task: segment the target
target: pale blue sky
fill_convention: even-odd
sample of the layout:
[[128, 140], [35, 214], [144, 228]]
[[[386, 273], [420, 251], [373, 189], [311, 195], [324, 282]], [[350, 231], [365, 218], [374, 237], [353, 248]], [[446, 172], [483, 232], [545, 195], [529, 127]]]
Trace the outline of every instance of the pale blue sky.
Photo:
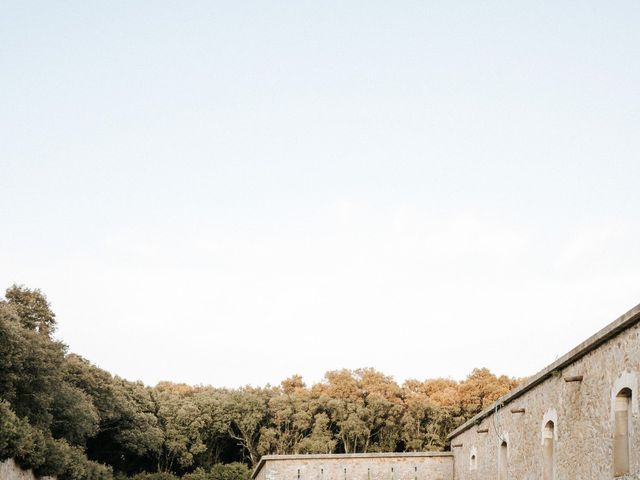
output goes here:
[[322, 2], [2, 1], [0, 7], [0, 288], [16, 282], [44, 289], [61, 321], [58, 335], [74, 350], [114, 373], [152, 383], [162, 379], [219, 385], [274, 383], [296, 372], [315, 382], [330, 368], [372, 366], [398, 378], [466, 375], [476, 365], [517, 376], [531, 374], [640, 301], [640, 3], [635, 1], [457, 2]]

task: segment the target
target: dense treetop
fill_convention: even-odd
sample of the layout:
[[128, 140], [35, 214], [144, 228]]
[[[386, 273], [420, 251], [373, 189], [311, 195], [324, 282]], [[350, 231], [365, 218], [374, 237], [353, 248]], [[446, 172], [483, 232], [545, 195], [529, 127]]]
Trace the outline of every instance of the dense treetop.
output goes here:
[[55, 474], [62, 480], [103, 480], [131, 476], [138, 480], [170, 480], [180, 475], [186, 480], [241, 480], [264, 454], [405, 451], [441, 450], [446, 448], [446, 434], [515, 386], [517, 380], [504, 376], [497, 377], [486, 369], [475, 369], [463, 382], [447, 379], [408, 380], [402, 384], [371, 368], [328, 371], [323, 381], [308, 387], [298, 374], [284, 380], [278, 386], [246, 387], [233, 389], [162, 382], [153, 387], [114, 376], [79, 356], [68, 352], [65, 345], [50, 337], [56, 326], [56, 318], [43, 292], [14, 285], [7, 290], [0, 306], [0, 461], [13, 456], [22, 467], [33, 468], [38, 474]]

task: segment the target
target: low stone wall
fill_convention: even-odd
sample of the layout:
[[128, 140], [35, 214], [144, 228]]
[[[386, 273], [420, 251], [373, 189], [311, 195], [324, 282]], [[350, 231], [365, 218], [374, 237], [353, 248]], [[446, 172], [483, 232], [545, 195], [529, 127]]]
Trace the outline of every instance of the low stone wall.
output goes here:
[[420, 453], [338, 454], [324, 455], [298, 455], [266, 456], [262, 458], [252, 476], [253, 480], [453, 480], [453, 458], [451, 453], [422, 452]]
[[[23, 470], [15, 463], [13, 459], [9, 459], [3, 462], [0, 462], [0, 480], [38, 480], [38, 477], [33, 474], [31, 470]], [[55, 480], [55, 477], [41, 477], [39, 480]]]

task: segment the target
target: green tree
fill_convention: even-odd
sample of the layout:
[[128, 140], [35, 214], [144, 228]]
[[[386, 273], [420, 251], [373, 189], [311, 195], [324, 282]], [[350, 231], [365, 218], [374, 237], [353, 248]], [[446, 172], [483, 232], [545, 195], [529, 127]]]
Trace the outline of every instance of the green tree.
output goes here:
[[153, 398], [152, 389], [145, 386], [140, 382], [132, 382], [116, 377], [113, 381], [113, 409], [109, 422], [102, 425], [98, 434], [88, 442], [88, 452], [92, 458], [111, 465], [117, 470], [132, 474], [145, 470], [152, 471], [157, 468], [157, 459], [160, 454], [164, 437], [156, 412], [157, 406]]
[[51, 410], [57, 391], [62, 383], [61, 366], [64, 358], [65, 348], [61, 343], [52, 341], [47, 337], [22, 327], [20, 320], [12, 307], [6, 303], [0, 303], [0, 370], [0, 397], [10, 402], [19, 417], [27, 417], [34, 426], [48, 429], [53, 419]]
[[313, 428], [311, 434], [302, 439], [298, 446], [299, 453], [314, 453], [327, 454], [335, 452], [337, 441], [334, 437], [330, 429], [330, 420], [328, 415], [324, 412], [315, 414]]
[[202, 433], [206, 423], [206, 413], [201, 411], [194, 400], [195, 389], [185, 385], [179, 385], [163, 382], [153, 390], [152, 397], [156, 407], [156, 415], [162, 434], [162, 444], [157, 457], [157, 470], [163, 472], [170, 472], [179, 469], [183, 470], [193, 465], [195, 456], [204, 453], [206, 449]]
[[269, 400], [269, 389], [249, 387], [243, 387], [236, 390], [228, 390], [221, 398], [222, 402], [219, 407], [219, 418], [227, 428], [227, 433], [237, 444], [242, 450], [251, 466], [256, 464], [260, 455], [258, 450], [261, 429], [264, 425], [267, 417], [267, 404]]
[[6, 290], [5, 295], [6, 300], [5, 303], [14, 309], [20, 320], [23, 326], [27, 329], [36, 331], [47, 336], [51, 335], [55, 329], [56, 325], [55, 315], [51, 309], [46, 296], [38, 289], [29, 289], [23, 286], [14, 284]]
[[310, 434], [313, 426], [314, 414], [311, 396], [311, 392], [307, 389], [300, 376], [296, 375], [283, 381], [280, 387], [272, 390], [267, 406], [268, 419], [266, 425], [261, 428], [259, 448], [260, 453], [283, 454], [300, 453], [301, 441]]
[[99, 415], [89, 396], [81, 390], [63, 381], [56, 390], [51, 408], [53, 418], [51, 424], [50, 429], [54, 437], [59, 438], [64, 438], [73, 445], [80, 446], [85, 446], [88, 438], [92, 437], [98, 432], [99, 426]]

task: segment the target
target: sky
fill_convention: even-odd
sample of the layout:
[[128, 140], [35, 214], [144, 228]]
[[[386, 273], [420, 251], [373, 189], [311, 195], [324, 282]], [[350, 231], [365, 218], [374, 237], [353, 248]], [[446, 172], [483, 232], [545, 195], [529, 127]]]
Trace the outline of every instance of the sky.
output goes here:
[[4, 1], [0, 3], [0, 290], [16, 283], [45, 291], [60, 322], [56, 336], [77, 353], [115, 374], [152, 385], [161, 380], [230, 387], [274, 384], [296, 373], [312, 384], [332, 369], [373, 367], [401, 381], [437, 377], [465, 378], [475, 366], [518, 377], [535, 373], [640, 302], [640, 2], [550, 1], [275, 1], [271, 2], [71, 1]]

